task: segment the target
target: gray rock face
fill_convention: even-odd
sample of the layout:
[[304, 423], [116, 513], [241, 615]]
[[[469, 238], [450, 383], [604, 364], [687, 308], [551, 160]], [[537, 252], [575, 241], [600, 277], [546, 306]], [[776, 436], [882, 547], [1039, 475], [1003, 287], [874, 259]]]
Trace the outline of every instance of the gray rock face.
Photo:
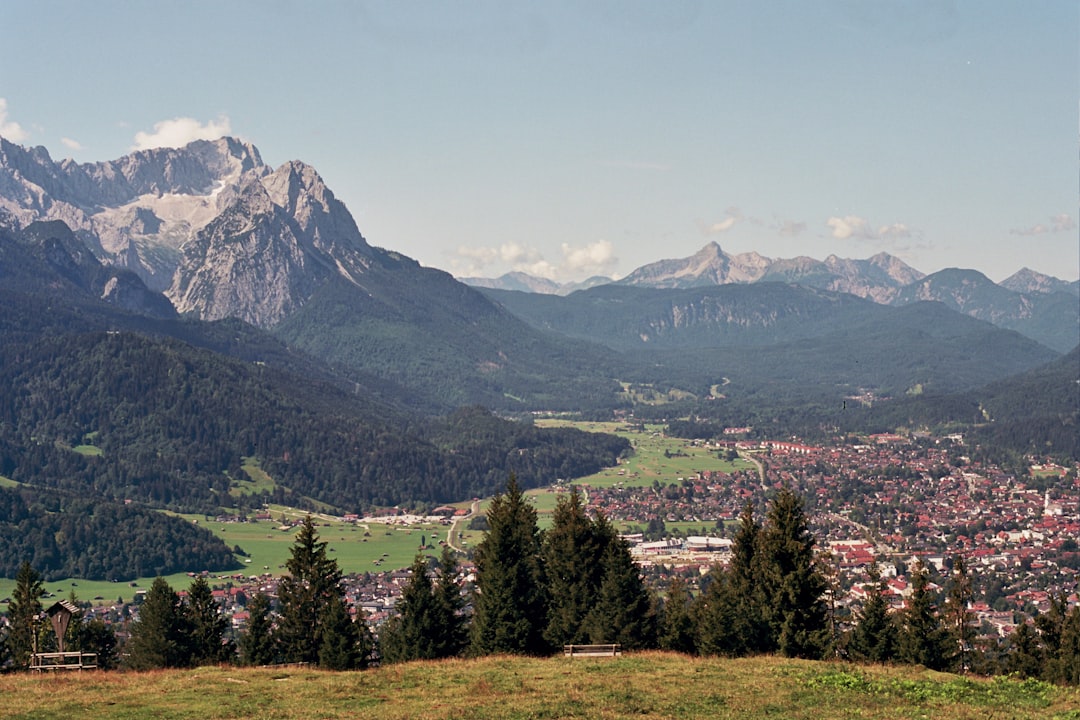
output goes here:
[[[62, 220], [100, 262], [135, 272], [151, 290], [163, 292], [179, 310], [207, 319], [238, 317], [263, 327], [270, 327], [297, 309], [327, 278], [338, 274], [357, 284], [376, 251], [366, 243], [345, 206], [336, 199], [313, 168], [295, 160], [275, 170], [264, 164], [256, 147], [235, 138], [193, 142], [183, 148], [140, 151], [114, 161], [83, 164], [68, 160], [55, 163], [44, 148], [23, 148], [0, 138], [0, 215], [7, 223], [22, 227], [39, 220]], [[115, 301], [143, 302], [118, 279], [104, 290]]]
[[755, 252], [732, 255], [724, 252], [714, 241], [689, 258], [664, 260], [640, 267], [618, 284], [662, 288], [688, 288], [715, 285], [772, 281], [797, 283], [810, 287], [848, 293], [886, 303], [891, 302], [901, 288], [922, 278], [923, 274], [890, 255], [882, 253], [865, 260], [843, 259], [833, 255], [822, 261], [807, 257], [787, 259], [769, 259]]

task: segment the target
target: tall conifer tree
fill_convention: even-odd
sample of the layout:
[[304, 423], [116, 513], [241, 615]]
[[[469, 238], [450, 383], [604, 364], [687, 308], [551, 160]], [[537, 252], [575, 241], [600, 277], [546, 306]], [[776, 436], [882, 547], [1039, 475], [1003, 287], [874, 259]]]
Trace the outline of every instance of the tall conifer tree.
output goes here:
[[247, 625], [239, 640], [240, 659], [243, 664], [257, 666], [273, 664], [276, 660], [277, 655], [272, 633], [272, 622], [270, 614], [271, 606], [270, 600], [264, 593], [258, 593], [248, 602], [247, 609], [249, 615]]
[[764, 594], [763, 612], [769, 631], [769, 643], [785, 656], [817, 659], [824, 655], [828, 642], [827, 614], [823, 596], [828, 585], [815, 564], [814, 551], [815, 540], [809, 530], [802, 498], [788, 487], [783, 487], [770, 504], [755, 563], [760, 568]]
[[949, 665], [953, 655], [953, 645], [947, 629], [938, 614], [937, 607], [929, 587], [929, 574], [920, 559], [911, 575], [912, 592], [902, 616], [902, 624], [899, 641], [899, 656], [904, 662], [921, 665], [934, 670], [945, 670]]
[[8, 616], [10, 627], [7, 644], [15, 666], [19, 668], [27, 667], [35, 647], [35, 638], [38, 631], [37, 619], [42, 611], [41, 599], [46, 594], [40, 574], [25, 560], [20, 566], [16, 578], [16, 586], [8, 607]]
[[548, 618], [545, 637], [554, 647], [588, 642], [588, 632], [584, 625], [585, 619], [595, 604], [604, 573], [603, 559], [606, 546], [611, 540], [600, 526], [587, 516], [577, 487], [559, 498], [552, 516], [552, 525], [544, 535], [544, 566], [549, 599]]
[[202, 576], [195, 578], [189, 588], [186, 610], [191, 634], [190, 642], [192, 657], [192, 664], [199, 665], [227, 662], [233, 659], [235, 652], [234, 645], [228, 636], [229, 621], [213, 597], [212, 589]]
[[487, 513], [488, 530], [476, 550], [477, 590], [474, 599], [474, 617], [471, 635], [471, 652], [479, 655], [499, 653], [528, 654], [543, 654], [550, 648], [542, 635], [547, 622], [547, 604], [541, 564], [541, 549], [536, 510], [526, 499], [515, 478], [511, 473], [506, 491], [493, 497]]
[[885, 585], [876, 561], [869, 569], [870, 582], [866, 588], [867, 594], [857, 624], [852, 632], [849, 651], [855, 659], [878, 663], [885, 663], [894, 659], [897, 652], [898, 633], [896, 625], [889, 613], [889, 606], [884, 594]]
[[282, 658], [287, 662], [306, 662], [315, 664], [319, 662], [319, 649], [323, 639], [321, 628], [332, 599], [344, 597], [341, 585], [342, 575], [336, 561], [327, 556], [325, 541], [320, 541], [311, 516], [307, 516], [301, 525], [286, 565], [289, 574], [283, 577], [279, 585], [278, 596], [281, 608], [276, 638]]
[[153, 581], [139, 610], [138, 620], [132, 624], [130, 638], [125, 646], [126, 654], [125, 665], [136, 670], [187, 667], [192, 662], [190, 621], [178, 595], [163, 578], [159, 577]]
[[686, 582], [678, 575], [672, 579], [663, 607], [658, 635], [658, 645], [661, 649], [684, 653], [694, 653], [696, 649], [694, 620], [691, 614], [692, 600], [686, 586]]

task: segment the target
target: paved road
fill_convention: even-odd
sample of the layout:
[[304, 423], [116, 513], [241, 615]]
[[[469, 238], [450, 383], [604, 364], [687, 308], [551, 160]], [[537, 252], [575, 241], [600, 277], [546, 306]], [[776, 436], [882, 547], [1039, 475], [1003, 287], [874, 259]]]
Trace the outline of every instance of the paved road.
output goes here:
[[448, 531], [447, 542], [451, 549], [457, 552], [462, 553], [466, 552], [455, 542], [455, 538], [460, 537], [459, 529], [462, 523], [466, 523], [478, 514], [480, 503], [478, 500], [474, 500], [470, 506], [470, 510], [468, 514], [454, 519]]

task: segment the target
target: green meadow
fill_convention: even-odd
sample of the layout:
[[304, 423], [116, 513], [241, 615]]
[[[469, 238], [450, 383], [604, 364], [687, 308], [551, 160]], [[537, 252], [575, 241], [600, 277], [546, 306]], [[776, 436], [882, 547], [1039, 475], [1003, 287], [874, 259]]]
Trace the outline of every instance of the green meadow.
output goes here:
[[24, 720], [191, 718], [206, 720], [253, 718], [288, 720], [364, 718], [426, 720], [450, 718], [505, 720], [588, 718], [652, 720], [688, 720], [760, 718], [803, 720], [949, 718], [955, 720], [984, 720], [991, 718], [1075, 720], [1080, 717], [1080, 690], [1006, 677], [986, 679], [930, 672], [918, 667], [858, 666], [767, 657], [733, 659], [688, 657], [671, 653], [647, 652], [606, 659], [527, 658], [506, 656], [406, 663], [357, 672], [335, 672], [293, 667], [242, 668], [216, 667], [154, 672], [92, 672], [51, 675], [16, 673], [0, 676], [0, 717]]
[[605, 469], [596, 474], [574, 480], [575, 484], [602, 487], [621, 485], [628, 487], [653, 485], [654, 480], [663, 484], [675, 483], [700, 471], [717, 471], [754, 470], [754, 464], [742, 457], [730, 462], [721, 458], [717, 450], [704, 448], [701, 443], [662, 435], [662, 425], [645, 425], [642, 431], [626, 423], [606, 422], [578, 422], [553, 419], [537, 420], [537, 426], [547, 427], [570, 426], [586, 431], [614, 434], [631, 441], [634, 453], [615, 467]]

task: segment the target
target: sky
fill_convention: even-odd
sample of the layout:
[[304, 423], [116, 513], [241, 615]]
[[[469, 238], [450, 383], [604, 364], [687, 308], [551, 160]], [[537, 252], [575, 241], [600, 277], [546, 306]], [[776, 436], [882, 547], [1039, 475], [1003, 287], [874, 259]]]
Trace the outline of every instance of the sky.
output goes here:
[[927, 274], [948, 267], [974, 268], [999, 282], [1024, 266], [1071, 282], [1080, 276], [1080, 5], [1073, 0], [902, 0], [663, 0], [401, 2], [258, 0], [163, 2], [7, 1], [0, 6], [0, 136], [26, 146], [45, 146], [54, 159], [111, 160], [138, 149], [229, 135], [249, 140], [274, 167], [295, 158], [314, 166], [372, 243], [458, 275], [494, 277], [515, 269], [566, 283], [598, 274], [619, 277], [658, 259], [688, 257], [713, 240], [729, 253], [754, 251], [771, 258], [894, 255]]

